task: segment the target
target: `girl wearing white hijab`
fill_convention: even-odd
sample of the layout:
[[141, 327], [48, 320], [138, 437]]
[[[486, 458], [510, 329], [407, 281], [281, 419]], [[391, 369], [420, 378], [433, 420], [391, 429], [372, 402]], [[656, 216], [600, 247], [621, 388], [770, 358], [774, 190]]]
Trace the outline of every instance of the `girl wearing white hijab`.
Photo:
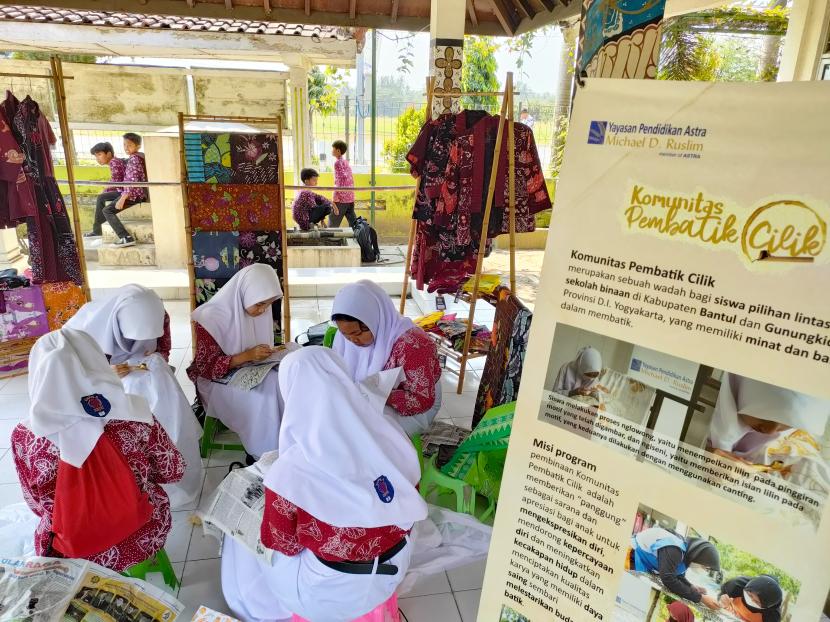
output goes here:
[[801, 450], [790, 456], [780, 457], [783, 466], [790, 473], [781, 473], [789, 479], [801, 472], [806, 465], [797, 463], [807, 460], [816, 459], [822, 462], [818, 443], [824, 435], [830, 411], [830, 401], [730, 373], [724, 373], [720, 391], [710, 427], [707, 446], [717, 454], [746, 463], [760, 465], [771, 465], [776, 453], [770, 449], [788, 439], [794, 441], [800, 436], [812, 441], [813, 451], [804, 451], [809, 448], [808, 443], [800, 443]]
[[[167, 360], [156, 348], [165, 335], [165, 326], [169, 321], [162, 302], [156, 293], [139, 285], [132, 284], [120, 288], [116, 294], [107, 300], [86, 303], [68, 323], [67, 327], [84, 331], [94, 339], [115, 366], [127, 392], [144, 397], [149, 404], [152, 412], [184, 457], [187, 467], [184, 477], [177, 484], [164, 486], [173, 507], [180, 507], [192, 501], [200, 493], [203, 473], [199, 447], [202, 430]], [[145, 371], [134, 370], [139, 365], [147, 366]]]
[[271, 371], [264, 381], [250, 390], [239, 389], [212, 381], [220, 380], [232, 370], [253, 362], [265, 361], [274, 351], [274, 325], [271, 306], [283, 296], [277, 275], [272, 267], [262, 264], [254, 264], [241, 270], [206, 303], [197, 308], [192, 314], [196, 332], [196, 344], [193, 362], [186, 372], [195, 384], [209, 416], [216, 418], [238, 435], [247, 453], [255, 457], [277, 448], [280, 423], [280, 396], [276, 370]]
[[289, 620], [294, 613], [314, 622], [346, 622], [367, 614], [390, 597], [406, 574], [411, 555], [407, 535], [414, 523], [427, 517], [427, 507], [416, 488], [420, 475], [420, 464], [413, 446], [396, 421], [381, 414], [389, 392], [399, 379], [399, 369], [384, 371], [360, 383], [353, 380], [350, 371], [336, 353], [323, 347], [309, 347], [289, 355], [282, 363], [280, 382], [285, 404], [280, 440], [280, 456], [265, 475], [266, 507], [261, 530], [262, 543], [275, 551], [271, 566], [266, 566], [230, 537], [225, 538], [222, 556], [222, 584], [224, 596], [236, 617], [245, 622]]
[[401, 367], [404, 375], [402, 383], [392, 391], [387, 404], [387, 414], [398, 415], [401, 426], [411, 436], [425, 432], [440, 409], [442, 396], [440, 382], [441, 372], [436, 345], [423, 330], [415, 326], [411, 320], [399, 314], [388, 295], [376, 284], [366, 279], [346, 286], [339, 291], [334, 300], [332, 318], [339, 328], [332, 348], [344, 359], [352, 379], [359, 382], [381, 371]]
[[598, 393], [601, 388], [598, 383], [603, 367], [601, 354], [594, 347], [586, 346], [580, 350], [575, 360], [565, 364], [561, 367], [554, 384], [553, 392], [569, 397], [588, 396]]
[[[16, 468], [27, 504], [42, 519], [35, 534], [35, 551], [42, 556], [49, 548], [59, 460], [80, 469], [104, 434], [131, 467], [140, 491], [146, 494], [153, 509], [150, 521], [122, 541], [89, 559], [119, 572], [147, 559], [163, 547], [172, 523], [168, 498], [161, 485], [178, 481], [184, 473], [184, 462], [162, 427], [153, 417], [145, 400], [139, 396], [127, 394], [100, 348], [88, 334], [65, 327], [40, 338], [32, 349], [29, 362], [29, 393], [32, 405], [28, 419], [15, 428], [11, 437], [11, 447]], [[91, 524], [88, 529], [95, 530], [97, 525]]]

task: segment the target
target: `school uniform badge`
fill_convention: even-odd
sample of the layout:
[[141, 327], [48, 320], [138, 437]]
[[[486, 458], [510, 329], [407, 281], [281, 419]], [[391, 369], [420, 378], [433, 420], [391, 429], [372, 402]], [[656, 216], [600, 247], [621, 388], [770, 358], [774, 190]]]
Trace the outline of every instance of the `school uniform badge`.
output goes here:
[[374, 481], [374, 487], [378, 496], [383, 503], [390, 503], [394, 497], [394, 489], [390, 481], [385, 475], [382, 475]]
[[111, 403], [101, 394], [92, 394], [81, 398], [80, 403], [87, 414], [91, 416], [101, 418], [107, 416], [111, 409]]

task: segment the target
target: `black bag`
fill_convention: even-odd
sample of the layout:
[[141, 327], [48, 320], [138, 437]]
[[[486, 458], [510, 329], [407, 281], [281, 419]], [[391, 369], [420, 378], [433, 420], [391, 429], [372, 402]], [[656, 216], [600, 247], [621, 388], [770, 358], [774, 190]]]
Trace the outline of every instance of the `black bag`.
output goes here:
[[311, 326], [306, 332], [299, 335], [295, 338], [295, 343], [305, 347], [308, 346], [320, 346], [324, 345], [325, 336], [329, 328], [332, 324], [329, 322], [325, 322]]
[[361, 261], [364, 263], [374, 263], [380, 261], [381, 256], [378, 242], [377, 231], [362, 217], [357, 217], [352, 227], [357, 241], [361, 250]]

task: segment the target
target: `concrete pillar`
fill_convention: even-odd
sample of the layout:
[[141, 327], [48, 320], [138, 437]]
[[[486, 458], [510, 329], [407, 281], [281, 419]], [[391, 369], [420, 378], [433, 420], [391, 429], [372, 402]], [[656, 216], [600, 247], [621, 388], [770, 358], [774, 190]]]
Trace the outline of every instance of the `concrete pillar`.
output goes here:
[[[157, 186], [150, 189], [150, 198], [156, 259], [156, 266], [161, 269], [176, 269], [185, 268], [187, 264], [187, 248], [186, 244], [182, 189], [179, 184], [170, 186]], [[179, 181], [181, 177], [179, 142], [178, 136], [145, 136], [144, 141], [144, 151], [146, 155], [148, 178], [150, 182], [162, 182]]]
[[300, 185], [300, 170], [309, 165], [311, 158], [311, 134], [308, 91], [308, 80], [309, 66], [290, 66], [290, 80], [288, 95], [291, 111], [291, 126], [293, 138], [294, 181], [294, 185]]
[[459, 93], [461, 91], [464, 36], [467, 6], [466, 0], [431, 0], [430, 27], [431, 44], [430, 51], [430, 75], [435, 78], [435, 85], [432, 110], [432, 116], [435, 117], [446, 112], [457, 112], [460, 108], [460, 98], [443, 96], [447, 94]]
[[6, 269], [16, 267], [15, 263], [20, 260], [22, 256], [20, 252], [15, 229], [11, 228], [8, 229], [0, 229], [0, 269]]
[[830, 26], [830, 0], [793, 0], [787, 33], [784, 40], [783, 55], [778, 77], [778, 81], [800, 81], [817, 79], [817, 72], [819, 60], [825, 49], [828, 39], [828, 30]]

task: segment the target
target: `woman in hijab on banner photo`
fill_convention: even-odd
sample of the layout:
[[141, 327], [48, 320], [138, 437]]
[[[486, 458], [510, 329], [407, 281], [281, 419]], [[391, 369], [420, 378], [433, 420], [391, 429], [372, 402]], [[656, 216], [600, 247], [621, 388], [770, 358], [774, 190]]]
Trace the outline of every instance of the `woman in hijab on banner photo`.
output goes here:
[[598, 350], [590, 346], [586, 346], [579, 351], [576, 358], [561, 367], [554, 383], [553, 392], [582, 401], [593, 401], [599, 407], [602, 403], [602, 392], [606, 390], [598, 383], [603, 371], [603, 363], [601, 354]]
[[707, 449], [721, 456], [745, 465], [748, 469], [764, 472], [815, 492], [830, 493], [830, 468], [822, 454], [830, 408], [829, 401], [727, 372], [723, 374], [720, 391], [709, 431]]
[[695, 615], [689, 606], [680, 601], [674, 601], [668, 605], [667, 609], [668, 609], [669, 616], [665, 622], [696, 622]]
[[339, 329], [332, 348], [344, 359], [353, 381], [360, 382], [381, 371], [400, 367], [403, 371], [402, 382], [390, 393], [385, 412], [396, 417], [399, 423], [411, 437], [426, 432], [440, 409], [442, 400], [441, 371], [436, 345], [423, 330], [415, 326], [411, 320], [399, 314], [390, 298], [382, 288], [367, 279], [343, 287], [337, 294], [333, 304], [332, 319]]
[[238, 435], [247, 453], [255, 458], [278, 448], [281, 406], [277, 368], [272, 369], [261, 383], [249, 389], [237, 388], [221, 382], [233, 370], [269, 359], [276, 352], [272, 306], [283, 295], [277, 274], [273, 268], [264, 264], [254, 264], [241, 270], [206, 303], [198, 307], [191, 315], [195, 325], [196, 343], [193, 361], [187, 371], [209, 416], [216, 418]]
[[755, 577], [740, 576], [726, 582], [721, 586], [720, 597], [720, 602], [723, 608], [737, 617], [743, 622], [780, 622], [782, 618], [781, 613], [781, 608], [783, 601], [783, 592], [778, 580], [774, 577], [769, 575], [762, 575]]
[[29, 418], [16, 426], [11, 435], [11, 451], [27, 505], [41, 518], [34, 537], [38, 556], [85, 558], [119, 572], [146, 560], [162, 549], [171, 526], [170, 502], [162, 486], [177, 482], [184, 474], [184, 460], [142, 397], [127, 393], [97, 343], [84, 332], [65, 327], [42, 336], [30, 352], [28, 385], [31, 404]]
[[391, 369], [355, 382], [351, 370], [334, 350], [312, 345], [285, 357], [278, 377], [285, 402], [278, 457], [263, 477], [266, 490], [265, 511], [261, 527], [261, 542], [275, 553], [269, 566], [232, 538], [225, 536], [222, 554], [222, 591], [234, 615], [244, 622], [289, 621], [293, 614], [314, 622], [347, 622], [368, 614], [391, 598], [408, 571], [411, 553], [408, 534], [415, 523], [427, 517], [427, 506], [416, 488], [421, 474], [416, 450], [400, 426], [380, 415], [394, 386], [399, 384], [401, 369]]
[[184, 477], [177, 484], [164, 485], [173, 508], [181, 507], [194, 500], [201, 490], [203, 469], [199, 451], [199, 442], [202, 430], [168, 362], [170, 346], [169, 318], [159, 297], [155, 292], [136, 284], [120, 287], [113, 296], [105, 300], [86, 303], [65, 326], [88, 333], [106, 354], [128, 393], [140, 395], [146, 399], [154, 415], [183, 456], [187, 466]]

